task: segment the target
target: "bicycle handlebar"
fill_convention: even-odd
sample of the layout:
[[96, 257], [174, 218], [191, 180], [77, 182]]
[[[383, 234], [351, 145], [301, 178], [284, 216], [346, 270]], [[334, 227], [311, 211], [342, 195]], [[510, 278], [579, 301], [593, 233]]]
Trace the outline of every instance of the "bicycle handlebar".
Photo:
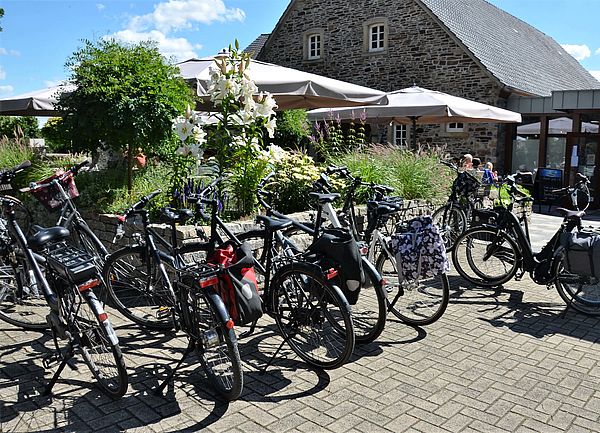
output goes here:
[[123, 215], [123, 221], [127, 219], [131, 214], [144, 208], [153, 198], [162, 193], [162, 189], [158, 189], [143, 197], [137, 202], [135, 203], [126, 210]]
[[79, 172], [79, 170], [85, 166], [89, 165], [90, 161], [89, 160], [85, 160], [77, 164], [69, 169], [67, 172], [71, 172], [74, 176], [77, 176]]
[[13, 179], [16, 174], [24, 170], [32, 165], [30, 161], [27, 160], [14, 167], [7, 169], [0, 173], [0, 184], [9, 184]]

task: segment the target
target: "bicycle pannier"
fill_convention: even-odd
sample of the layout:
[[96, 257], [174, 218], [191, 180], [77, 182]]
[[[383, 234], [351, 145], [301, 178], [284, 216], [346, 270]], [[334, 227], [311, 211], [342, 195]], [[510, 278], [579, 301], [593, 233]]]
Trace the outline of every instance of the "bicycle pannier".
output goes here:
[[568, 233], [563, 233], [561, 239], [561, 245], [566, 249], [566, 266], [568, 271], [577, 275], [590, 276], [600, 276], [600, 235], [592, 232], [572, 232]]
[[437, 226], [433, 224], [431, 216], [415, 217], [407, 223], [397, 226], [397, 233], [393, 234], [388, 242], [388, 246], [395, 255], [400, 281], [411, 280], [417, 280], [421, 278], [434, 277], [449, 270], [449, 264], [444, 243]]
[[250, 245], [245, 243], [235, 250], [232, 244], [226, 244], [216, 249], [213, 255], [209, 258], [209, 262], [222, 265], [226, 268], [226, 272], [220, 279], [220, 295], [226, 305], [235, 325], [239, 326], [251, 324], [262, 316], [262, 303], [259, 295], [257, 282], [253, 266], [254, 262]]
[[358, 246], [351, 234], [347, 230], [335, 229], [326, 229], [322, 235], [307, 249], [311, 252], [319, 253], [327, 258], [332, 260], [334, 265], [339, 266], [339, 271], [341, 275], [341, 282], [340, 287], [350, 305], [354, 305], [357, 302], [361, 287], [364, 282], [364, 275], [362, 267], [362, 260]]

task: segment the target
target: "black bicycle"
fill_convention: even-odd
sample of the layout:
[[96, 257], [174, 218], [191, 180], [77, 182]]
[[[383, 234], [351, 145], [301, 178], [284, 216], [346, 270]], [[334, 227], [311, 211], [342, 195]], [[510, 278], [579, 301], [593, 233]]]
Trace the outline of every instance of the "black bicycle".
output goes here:
[[[36, 282], [36, 289], [46, 301], [47, 321], [52, 331], [56, 352], [44, 360], [44, 365], [48, 366], [55, 361], [60, 361], [58, 368], [45, 390], [45, 394], [49, 394], [64, 368], [77, 351], [81, 353], [82, 357], [104, 392], [113, 398], [119, 398], [126, 392], [128, 380], [124, 361], [119, 345], [118, 339], [107, 315], [92, 289], [103, 284], [101, 277], [97, 274], [94, 258], [88, 254], [67, 245], [65, 241], [70, 235], [69, 231], [61, 226], [43, 229], [26, 238], [16, 219], [13, 200], [0, 197], [0, 204], [12, 241], [9, 246], [15, 256], [21, 256], [33, 274]], [[64, 352], [59, 346], [58, 339], [69, 342]], [[17, 298], [24, 298], [18, 291], [24, 287], [17, 284]], [[45, 264], [43, 272], [38, 262]]]
[[[159, 235], [149, 223], [149, 213], [145, 206], [162, 191], [158, 190], [146, 196], [126, 210], [121, 219], [121, 224], [137, 218], [140, 232], [137, 238], [137, 244], [125, 247], [108, 256], [103, 270], [110, 300], [121, 313], [134, 322], [146, 327], [163, 329], [174, 327], [183, 331], [188, 337], [188, 346], [181, 359], [168, 376], [156, 390], [159, 394], [172, 378], [187, 356], [195, 351], [210, 382], [217, 392], [228, 401], [237, 399], [241, 394], [243, 387], [243, 374], [233, 320], [222, 299], [219, 289], [220, 279], [225, 270], [203, 262], [187, 263], [184, 256], [189, 252], [203, 252], [209, 254], [215, 249], [216, 239], [179, 246], [177, 240], [176, 224], [186, 222], [193, 214], [188, 210], [162, 209], [162, 215], [172, 226], [170, 243]], [[162, 248], [157, 247], [158, 240]]]
[[[570, 306], [586, 314], [600, 314], [600, 283], [597, 277], [573, 274], [567, 271], [565, 248], [561, 244], [561, 237], [575, 229], [582, 230], [582, 218], [584, 211], [573, 211], [562, 208], [556, 208], [564, 219], [558, 230], [539, 252], [534, 253], [531, 247], [525, 204], [534, 200], [529, 197], [522, 197], [515, 184], [514, 177], [510, 176], [506, 180], [511, 201], [507, 208], [479, 211], [486, 214], [488, 222], [469, 229], [457, 239], [453, 259], [456, 269], [462, 277], [474, 284], [482, 286], [498, 286], [513, 278], [520, 279], [527, 271], [535, 283], [549, 286], [554, 285], [562, 299]], [[579, 174], [576, 188], [586, 189], [590, 181], [584, 176]], [[517, 216], [512, 211], [514, 202], [522, 205], [521, 217]]]

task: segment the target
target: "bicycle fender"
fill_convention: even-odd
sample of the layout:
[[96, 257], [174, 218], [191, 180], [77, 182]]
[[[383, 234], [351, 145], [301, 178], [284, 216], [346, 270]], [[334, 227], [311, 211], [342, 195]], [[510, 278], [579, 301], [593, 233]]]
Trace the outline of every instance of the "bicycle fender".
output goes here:
[[380, 286], [382, 285], [383, 279], [382, 277], [375, 267], [372, 262], [367, 259], [366, 257], [362, 256], [362, 264], [364, 273], [368, 275], [368, 281], [365, 281], [365, 287], [371, 282], [376, 282]]
[[225, 326], [231, 318], [230, 314], [221, 297], [215, 292], [211, 290], [207, 293], [209, 300], [213, 305], [218, 316], [219, 321]]
[[95, 294], [92, 290], [87, 290], [82, 292], [82, 296], [87, 300], [88, 304], [101, 324], [105, 331], [108, 338], [113, 345], [118, 345], [119, 341], [117, 336], [107, 314], [106, 314], [102, 305], [97, 298]]

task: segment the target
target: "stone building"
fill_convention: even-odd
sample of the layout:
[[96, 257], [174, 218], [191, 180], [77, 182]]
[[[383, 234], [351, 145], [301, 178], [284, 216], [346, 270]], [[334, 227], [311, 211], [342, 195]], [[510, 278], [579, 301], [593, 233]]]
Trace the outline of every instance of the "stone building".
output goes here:
[[[270, 35], [262, 35], [246, 50], [253, 52], [257, 59], [327, 76], [386, 91], [391, 91], [415, 85], [505, 108], [510, 96], [549, 96], [553, 90], [600, 88], [600, 84], [552, 38], [484, 0], [292, 0]], [[470, 152], [484, 160], [492, 160], [501, 168], [512, 139], [506, 135], [512, 129], [492, 124], [450, 124], [423, 127], [418, 133], [418, 141], [446, 145], [453, 154]], [[399, 125], [391, 127], [386, 141], [399, 143], [408, 138], [409, 131]]]

